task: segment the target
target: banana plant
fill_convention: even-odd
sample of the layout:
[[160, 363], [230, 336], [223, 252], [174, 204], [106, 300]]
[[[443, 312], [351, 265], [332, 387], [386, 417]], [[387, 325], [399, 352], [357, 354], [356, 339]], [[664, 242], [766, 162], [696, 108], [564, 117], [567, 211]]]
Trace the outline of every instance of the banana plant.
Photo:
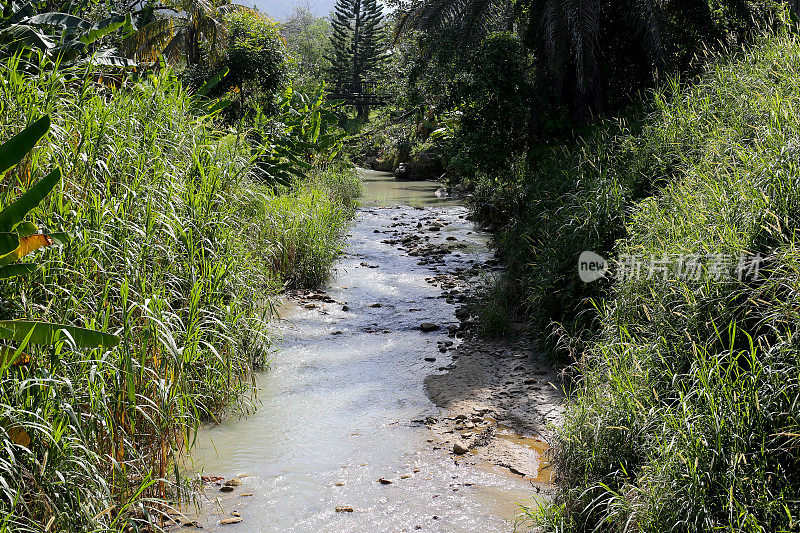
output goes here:
[[278, 115], [273, 120], [281, 126], [278, 132], [265, 136], [256, 159], [256, 165], [263, 180], [280, 185], [288, 185], [292, 179], [305, 177], [305, 171], [311, 169], [315, 163], [323, 163], [331, 161], [341, 153], [345, 134], [338, 126], [339, 118], [335, 106], [326, 101], [324, 85], [320, 85], [315, 91], [307, 94], [294, 90], [291, 86], [287, 88], [278, 100]]
[[12, 0], [0, 0], [2, 11], [0, 18], [0, 56], [13, 54], [32, 49], [39, 50], [50, 58], [57, 59], [63, 64], [78, 63], [89, 63], [108, 66], [125, 67], [137, 66], [135, 62], [119, 55], [114, 48], [97, 48], [96, 43], [108, 35], [121, 29], [124, 36], [134, 32], [130, 14], [123, 15], [117, 14], [93, 24], [77, 16], [68, 13], [52, 12], [36, 14], [33, 2], [21, 4], [16, 3]]
[[325, 97], [325, 85], [319, 85], [312, 93], [305, 93], [296, 91], [290, 86], [284, 93], [279, 101], [279, 108], [282, 112], [280, 120], [285, 124], [287, 133], [296, 141], [295, 146], [305, 159], [329, 161], [335, 158], [341, 151], [345, 134], [337, 125], [340, 118], [336, 111], [336, 106], [329, 103]]
[[203, 83], [192, 96], [191, 103], [191, 110], [193, 115], [200, 117], [212, 115], [231, 105], [231, 100], [226, 98], [212, 98], [207, 95], [229, 74], [229, 68], [224, 68], [210, 79]]
[[[0, 279], [7, 279], [30, 275], [37, 269], [37, 264], [19, 262], [25, 257], [42, 248], [66, 244], [69, 237], [64, 233], [41, 233], [35, 224], [24, 219], [61, 181], [61, 171], [57, 167], [31, 187], [10, 204], [0, 211]], [[59, 338], [69, 338], [77, 347], [92, 348], [109, 348], [118, 344], [119, 339], [114, 335], [78, 327], [31, 320], [0, 320], [0, 339], [32, 344], [51, 345], [56, 343]], [[20, 162], [49, 130], [50, 120], [48, 116], [44, 116], [30, 125], [0, 146], [0, 177]], [[9, 349], [0, 351], [5, 355], [9, 353]]]

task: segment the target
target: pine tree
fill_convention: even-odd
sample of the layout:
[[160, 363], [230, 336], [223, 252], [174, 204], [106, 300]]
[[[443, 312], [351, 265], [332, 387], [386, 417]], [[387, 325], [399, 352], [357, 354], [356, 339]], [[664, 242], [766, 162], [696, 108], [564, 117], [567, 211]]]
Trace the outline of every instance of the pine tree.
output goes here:
[[[331, 51], [326, 57], [331, 63], [330, 80], [336, 89], [351, 92], [363, 92], [363, 84], [378, 68], [385, 55], [383, 43], [381, 25], [383, 18], [381, 6], [374, 0], [337, 0], [332, 20]], [[363, 116], [366, 110], [366, 106], [358, 106], [358, 116]]]

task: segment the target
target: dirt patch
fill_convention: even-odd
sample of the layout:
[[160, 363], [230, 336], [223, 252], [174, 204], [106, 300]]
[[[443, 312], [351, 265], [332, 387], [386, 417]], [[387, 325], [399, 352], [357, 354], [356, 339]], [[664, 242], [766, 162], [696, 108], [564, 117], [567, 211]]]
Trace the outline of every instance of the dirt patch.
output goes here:
[[548, 442], [548, 425], [560, 423], [563, 399], [557, 374], [532, 346], [530, 339], [523, 336], [512, 342], [498, 342], [476, 339], [470, 339], [460, 345], [453, 354], [454, 360], [445, 373], [428, 376], [425, 381], [426, 392], [434, 403], [448, 412], [445, 416], [426, 420], [434, 436], [435, 445], [451, 451], [458, 444], [467, 448], [471, 457], [504, 467], [545, 486], [549, 485], [552, 475]]

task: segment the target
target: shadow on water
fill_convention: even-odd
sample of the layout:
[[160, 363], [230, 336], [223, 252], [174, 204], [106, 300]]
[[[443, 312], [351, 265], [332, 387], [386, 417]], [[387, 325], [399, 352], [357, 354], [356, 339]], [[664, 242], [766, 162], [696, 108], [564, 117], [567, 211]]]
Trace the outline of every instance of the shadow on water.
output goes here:
[[[431, 241], [454, 237], [468, 252], [450, 255], [442, 271], [488, 258], [487, 237], [466, 220], [467, 210], [455, 201], [436, 197], [437, 182], [395, 182], [390, 176], [364, 171], [365, 200], [351, 228], [347, 247], [326, 290], [335, 303], [321, 303], [312, 308], [291, 305], [279, 327], [281, 338], [271, 369], [258, 377], [259, 409], [247, 418], [231, 419], [201, 432], [194, 455], [196, 466], [209, 476], [240, 477], [241, 484], [227, 494], [210, 484], [201, 497], [204, 503], [197, 521], [210, 531], [220, 528], [231, 532], [312, 531], [358, 532], [411, 530], [481, 532], [508, 531], [517, 508], [513, 503], [532, 499], [529, 483], [503, 469], [467, 467], [456, 463], [446, 451], [431, 449], [428, 430], [411, 422], [439, 412], [424, 393], [423, 379], [449, 363], [449, 356], [439, 353], [436, 342], [447, 338], [442, 330], [455, 322], [454, 307], [438, 297], [440, 292], [425, 281], [433, 270], [384, 241], [401, 227], [414, 228], [421, 222], [440, 221], [447, 229]], [[431, 321], [442, 326], [438, 332], [422, 333], [418, 324]], [[237, 518], [241, 514], [241, 523], [219, 526], [221, 518]]]

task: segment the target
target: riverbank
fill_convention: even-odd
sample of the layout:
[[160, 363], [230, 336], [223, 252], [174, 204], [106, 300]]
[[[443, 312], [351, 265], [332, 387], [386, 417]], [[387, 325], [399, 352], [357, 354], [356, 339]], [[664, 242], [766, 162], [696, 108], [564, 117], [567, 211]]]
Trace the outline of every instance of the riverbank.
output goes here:
[[0, 464], [0, 513], [11, 528], [38, 531], [44, 526], [65, 531], [147, 529], [159, 524], [169, 503], [186, 492], [186, 480], [176, 473], [201, 421], [252, 407], [252, 376], [267, 363], [272, 344], [267, 331], [270, 301], [287, 283], [298, 286], [323, 280], [340, 249], [359, 182], [348, 168], [309, 169], [309, 176], [277, 191], [254, 171], [253, 149], [245, 132], [218, 131], [211, 117], [198, 116], [198, 104], [169, 69], [113, 90], [96, 84], [84, 71], [44, 71], [33, 77], [12, 58], [0, 68], [0, 140], [5, 141], [31, 120], [48, 114], [53, 126], [32, 152], [6, 174], [0, 188], [0, 205], [7, 206], [55, 166], [61, 167], [63, 179], [30, 217], [42, 230], [69, 233], [69, 243], [39, 253], [30, 276], [0, 280], [2, 319], [30, 319], [85, 327], [119, 335], [122, 341], [113, 350], [85, 350], [66, 344], [25, 348], [24, 364], [0, 364], [1, 442], [8, 455]]
[[[521, 164], [505, 187], [489, 179], [479, 186], [475, 200], [483, 202], [483, 215], [506, 228], [498, 240], [516, 286], [512, 303], [520, 306], [569, 366], [576, 386], [556, 435], [557, 495], [553, 506], [531, 513], [531, 521], [554, 531], [582, 531], [599, 528], [663, 531], [669, 530], [790, 531], [797, 528], [800, 489], [798, 448], [800, 383], [798, 339], [800, 281], [798, 155], [798, 101], [800, 46], [796, 35], [783, 28], [736, 55], [711, 61], [702, 75], [656, 92], [632, 120], [607, 121], [576, 145], [550, 149], [529, 168]], [[593, 252], [595, 270], [578, 271], [583, 252]], [[603, 270], [603, 278], [589, 276]]]
[[[506, 460], [492, 461], [471, 453], [456, 456], [429, 422], [435, 419], [437, 427], [458, 414], [441, 408], [427, 397], [426, 376], [444, 376], [458, 368], [461, 348], [466, 344], [457, 311], [460, 297], [452, 295], [458, 271], [469, 277], [495, 266], [484, 235], [472, 224], [467, 208], [435, 196], [438, 183], [401, 183], [375, 173], [365, 177], [366, 197], [351, 229], [347, 246], [323, 291], [294, 291], [282, 309], [281, 339], [270, 371], [257, 376], [259, 410], [244, 419], [231, 418], [199, 434], [196, 464], [206, 475], [224, 478], [207, 484], [201, 498], [210, 514], [203, 514], [201, 525], [213, 531], [235, 511], [242, 520], [236, 525], [224, 525], [226, 531], [366, 531], [389, 530], [506, 531], [512, 528], [521, 502], [533, 506], [542, 494], [529, 484], [532, 478], [513, 473], [509, 465], [531, 474], [534, 469]], [[493, 414], [480, 422], [511, 444], [514, 433], [502, 423], [500, 406]], [[220, 493], [224, 479], [240, 478], [241, 484], [228, 493]], [[514, 445], [533, 459], [539, 452], [525, 445], [536, 440]]]
[[[445, 411], [442, 416], [425, 418], [425, 426], [432, 431], [434, 446], [445, 449], [474, 462], [481, 461], [507, 468], [514, 473], [543, 484], [548, 491], [553, 469], [548, 467], [549, 446], [545, 443], [552, 435], [553, 427], [561, 422], [563, 398], [561, 382], [557, 372], [525, 325], [520, 324], [502, 338], [491, 339], [479, 333], [480, 320], [478, 308], [480, 304], [474, 293], [480, 293], [480, 287], [499, 274], [497, 259], [491, 257], [466, 267], [458, 267], [427, 278], [426, 282], [442, 291], [438, 297], [455, 306], [454, 315], [458, 323], [447, 328], [449, 341], [438, 341], [438, 351], [450, 354], [452, 362], [439, 373], [432, 374], [425, 378], [425, 392], [433, 403]], [[397, 230], [389, 241], [404, 252], [421, 258], [420, 263], [441, 262], [457, 240], [432, 245], [416, 228], [409, 231]], [[432, 236], [447, 233], [450, 222], [439, 220], [426, 227]], [[457, 340], [459, 345], [449, 352]]]

